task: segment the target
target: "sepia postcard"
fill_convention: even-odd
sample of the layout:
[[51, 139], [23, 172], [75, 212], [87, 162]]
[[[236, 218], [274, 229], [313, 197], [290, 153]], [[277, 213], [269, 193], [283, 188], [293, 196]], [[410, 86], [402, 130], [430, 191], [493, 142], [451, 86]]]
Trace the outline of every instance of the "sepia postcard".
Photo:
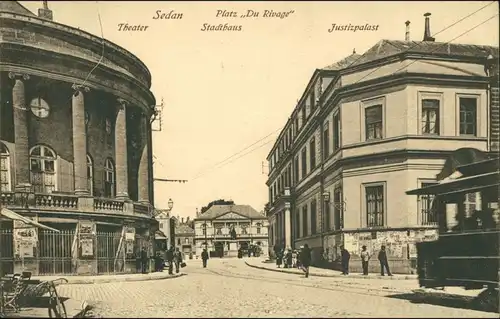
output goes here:
[[499, 3], [495, 1], [7, 1], [0, 1], [0, 318], [241, 318], [445, 317], [452, 318], [498, 317], [500, 312], [500, 206]]

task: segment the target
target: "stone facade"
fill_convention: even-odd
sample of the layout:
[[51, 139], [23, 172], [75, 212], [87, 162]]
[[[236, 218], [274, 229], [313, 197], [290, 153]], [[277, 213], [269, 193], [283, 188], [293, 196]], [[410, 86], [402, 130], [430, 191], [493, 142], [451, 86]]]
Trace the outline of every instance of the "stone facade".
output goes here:
[[[488, 141], [494, 142], [496, 110], [489, 110], [488, 95], [488, 78], [483, 69], [489, 52], [498, 58], [498, 48], [484, 46], [474, 59], [460, 53], [460, 45], [449, 49], [449, 58], [444, 59], [424, 50], [411, 52], [404, 48], [402, 41], [383, 40], [362, 56], [354, 54], [331, 66], [315, 71], [300, 100], [268, 156], [270, 170], [267, 184], [269, 188], [269, 203], [266, 207], [272, 230], [270, 241], [280, 248], [287, 245], [287, 233], [284, 229], [290, 228], [293, 248], [297, 248], [307, 243], [312, 249], [313, 264], [331, 267], [338, 266], [340, 245], [344, 245], [351, 253], [352, 271], [358, 271], [361, 266], [358, 255], [363, 244], [376, 255], [382, 243], [387, 246], [390, 262], [396, 272], [411, 273], [416, 265], [415, 243], [421, 240], [433, 240], [436, 233], [436, 224], [426, 207], [429, 199], [406, 196], [405, 191], [434, 182], [446, 159], [455, 150], [466, 146], [487, 152], [490, 148]], [[470, 108], [474, 115], [467, 129], [461, 119], [465, 108]], [[285, 225], [284, 200], [291, 206], [291, 227]], [[491, 108], [498, 100], [496, 88], [491, 87]], [[387, 58], [381, 58], [379, 52], [391, 51]], [[426, 43], [430, 48], [440, 43]], [[371, 267], [379, 267], [375, 259]], [[434, 109], [430, 112], [427, 105], [433, 105]], [[317, 104], [313, 108], [310, 101]]]
[[[33, 269], [35, 273], [68, 273], [89, 274], [133, 271], [131, 264], [141, 247], [145, 247], [152, 253], [152, 238], [158, 223], [151, 217], [153, 199], [152, 182], [151, 120], [154, 110], [155, 99], [150, 91], [151, 75], [145, 65], [132, 54], [110, 42], [106, 42], [110, 55], [102, 60], [93, 73], [88, 73], [100, 60], [102, 39], [80, 30], [52, 22], [47, 14], [38, 18], [16, 2], [8, 7], [0, 6], [0, 28], [2, 59], [0, 70], [0, 117], [1, 121], [0, 142], [2, 149], [2, 190], [0, 205], [64, 232], [60, 234], [49, 234], [34, 228], [35, 240], [34, 254], [3, 256], [4, 261], [12, 262], [17, 273], [29, 263], [39, 265]], [[62, 254], [47, 246], [47, 235], [68, 242], [71, 249], [61, 248]], [[63, 264], [68, 261], [66, 266], [42, 270], [43, 258], [54, 258], [54, 263]], [[2, 228], [12, 229], [15, 239], [18, 226], [2, 220]], [[83, 237], [82, 231], [89, 231]]]

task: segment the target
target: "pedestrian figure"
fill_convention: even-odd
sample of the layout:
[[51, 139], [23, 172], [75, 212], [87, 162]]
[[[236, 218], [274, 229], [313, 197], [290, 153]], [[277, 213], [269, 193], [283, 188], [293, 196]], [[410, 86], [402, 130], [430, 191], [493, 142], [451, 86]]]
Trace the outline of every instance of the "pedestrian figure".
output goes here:
[[292, 266], [294, 269], [297, 265], [297, 252], [298, 251], [294, 250], [292, 252]]
[[392, 273], [391, 273], [389, 268], [386, 250], [385, 245], [382, 245], [378, 255], [378, 260], [380, 261], [381, 271], [381, 276], [384, 276], [384, 267], [387, 271], [388, 276], [392, 276]]
[[[296, 253], [296, 266], [298, 269], [302, 269], [301, 258], [301, 252], [299, 249]], [[300, 247], [301, 250], [304, 247]]]
[[281, 250], [277, 252], [276, 257], [276, 265], [279, 267], [277, 268], [281, 268], [282, 263], [283, 259], [283, 253]]
[[292, 268], [293, 264], [292, 252], [291, 249], [288, 249], [286, 255], [285, 262], [286, 268]]
[[370, 257], [370, 255], [365, 244], [364, 246], [363, 244], [361, 254], [362, 267], [363, 271], [363, 275], [368, 275], [368, 264]]
[[166, 253], [166, 260], [168, 264], [168, 272], [171, 276], [173, 274], [173, 270], [174, 264], [173, 266], [174, 260], [174, 248], [172, 245], [169, 250]]
[[145, 248], [146, 247], [142, 247], [141, 254], [141, 271], [144, 275], [145, 274], [147, 273], [147, 267], [148, 259], [147, 252]]
[[175, 265], [175, 272], [178, 273], [179, 273], [180, 262], [181, 264], [183, 259], [181, 252], [180, 253], [179, 248], [176, 248], [175, 253], [174, 251], [174, 256], [173, 260]]
[[251, 257], [251, 252], [252, 252], [250, 247], [246, 248], [248, 249], [247, 254], [248, 252], [248, 257]]
[[208, 255], [207, 249], [203, 249], [203, 251], [201, 255], [203, 266], [203, 268], [206, 268], [207, 266], [207, 262], [209, 258], [209, 253]]
[[349, 268], [350, 254], [344, 246], [340, 246], [341, 250], [341, 260], [342, 274], [344, 275], [348, 275], [349, 273]]
[[304, 245], [300, 253], [302, 269], [305, 273], [305, 278], [308, 278], [309, 274], [309, 268], [311, 264], [311, 251], [309, 248], [308, 244], [304, 244]]

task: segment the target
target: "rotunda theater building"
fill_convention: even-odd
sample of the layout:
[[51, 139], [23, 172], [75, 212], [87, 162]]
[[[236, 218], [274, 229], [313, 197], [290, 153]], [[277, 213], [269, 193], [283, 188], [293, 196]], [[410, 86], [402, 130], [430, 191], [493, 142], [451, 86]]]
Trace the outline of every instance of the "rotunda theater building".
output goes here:
[[[78, 29], [52, 21], [52, 12], [45, 2], [37, 16], [15, 1], [0, 1], [0, 121], [1, 188], [0, 203], [2, 210], [0, 241], [2, 249], [0, 260], [3, 272], [30, 271], [35, 274], [84, 274], [136, 272], [135, 257], [142, 247], [152, 248], [151, 239], [157, 224], [152, 215], [153, 194], [151, 124], [155, 114], [155, 98], [150, 90], [151, 75], [147, 67], [136, 56], [117, 45]], [[44, 230], [13, 218], [8, 219], [5, 212], [16, 213], [60, 232]]]

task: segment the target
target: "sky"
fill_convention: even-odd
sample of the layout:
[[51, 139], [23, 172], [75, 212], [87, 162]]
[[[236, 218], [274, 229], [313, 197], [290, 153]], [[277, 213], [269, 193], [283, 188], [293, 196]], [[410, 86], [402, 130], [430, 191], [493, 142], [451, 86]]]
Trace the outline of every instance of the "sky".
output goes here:
[[[174, 203], [173, 215], [194, 217], [196, 210], [216, 199], [232, 199], [238, 204], [248, 204], [260, 212], [268, 200], [266, 181], [268, 171], [266, 158], [277, 136], [291, 114], [315, 69], [329, 65], [351, 54], [355, 50], [360, 55], [382, 39], [405, 40], [405, 21], [411, 21], [411, 40], [422, 40], [424, 29], [424, 13], [431, 12], [431, 32], [438, 42], [448, 42], [499, 46], [498, 15], [472, 31], [468, 30], [497, 14], [499, 9], [498, 3], [489, 1], [431, 2], [305, 2], [239, 2], [93, 1], [48, 1], [56, 22], [69, 25], [106, 38], [133, 53], [147, 65], [152, 75], [152, 91], [158, 102], [164, 101], [162, 130], [153, 134], [154, 178], [185, 179], [188, 183], [169, 183], [155, 182], [155, 207], [166, 208], [170, 197]], [[376, 31], [345, 31], [327, 32], [332, 24], [379, 25]], [[205, 23], [215, 24], [241, 25], [241, 31], [201, 31]], [[256, 18], [217, 17], [217, 10], [236, 11], [240, 16], [250, 10], [262, 13]], [[157, 11], [182, 13], [182, 19], [153, 19]], [[119, 31], [119, 23], [148, 26], [146, 31]], [[18, 1], [35, 14], [42, 5], [42, 1]], [[290, 12], [287, 18], [262, 17], [264, 10], [279, 12]], [[482, 7], [486, 7], [460, 22], [456, 22]]]

